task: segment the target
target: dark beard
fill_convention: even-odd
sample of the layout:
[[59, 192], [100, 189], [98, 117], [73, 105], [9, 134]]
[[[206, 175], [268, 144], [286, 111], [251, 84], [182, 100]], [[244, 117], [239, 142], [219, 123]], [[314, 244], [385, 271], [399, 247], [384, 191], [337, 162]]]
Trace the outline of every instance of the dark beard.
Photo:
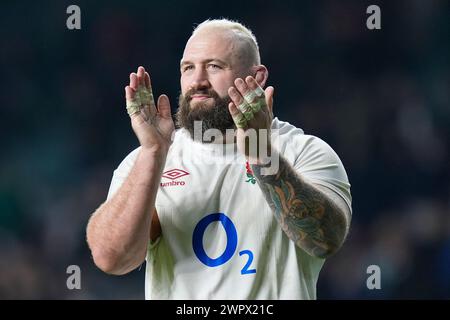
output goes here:
[[[229, 114], [228, 105], [231, 100], [229, 96], [222, 98], [212, 89], [206, 90], [207, 89], [200, 91], [189, 90], [185, 95], [180, 94], [179, 99], [179, 107], [176, 113], [176, 123], [178, 127], [187, 129], [190, 134], [192, 139], [198, 139], [201, 137], [194, 137], [194, 121], [202, 121], [202, 138], [205, 132], [209, 129], [216, 129], [221, 131], [225, 137], [226, 129], [234, 129], [235, 125], [230, 113]], [[200, 102], [196, 103], [195, 108], [191, 109], [190, 104], [193, 94], [204, 94], [209, 96], [214, 99], [215, 103], [213, 107], [206, 106]], [[207, 142], [202, 140], [202, 142]]]

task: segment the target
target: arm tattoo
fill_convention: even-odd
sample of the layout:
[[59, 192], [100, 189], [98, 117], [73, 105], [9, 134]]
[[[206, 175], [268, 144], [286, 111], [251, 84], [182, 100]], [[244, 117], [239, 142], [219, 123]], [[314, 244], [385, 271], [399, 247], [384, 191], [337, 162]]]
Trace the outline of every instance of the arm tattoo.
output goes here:
[[279, 169], [275, 175], [261, 175], [262, 166], [256, 165], [251, 166], [257, 181], [265, 197], [282, 229], [295, 244], [311, 255], [317, 257], [324, 258], [335, 252], [340, 246], [344, 239], [346, 231], [346, 219], [343, 212], [324, 194], [312, 185], [307, 183], [299, 176], [285, 159], [280, 154]]

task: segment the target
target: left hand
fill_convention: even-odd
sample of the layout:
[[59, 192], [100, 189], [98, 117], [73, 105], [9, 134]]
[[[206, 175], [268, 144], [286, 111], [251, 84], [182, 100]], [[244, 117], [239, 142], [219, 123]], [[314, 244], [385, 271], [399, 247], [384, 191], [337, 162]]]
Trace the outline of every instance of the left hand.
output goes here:
[[[237, 128], [236, 136], [238, 149], [243, 153], [251, 164], [264, 164], [269, 156], [271, 151], [270, 132], [273, 116], [272, 112], [274, 88], [270, 86], [263, 90], [253, 77], [249, 76], [244, 79], [238, 78], [234, 81], [235, 87], [228, 88], [228, 93], [232, 101], [229, 105], [229, 111], [234, 121]], [[254, 137], [256, 133], [256, 142], [254, 138], [246, 139], [246, 136]]]

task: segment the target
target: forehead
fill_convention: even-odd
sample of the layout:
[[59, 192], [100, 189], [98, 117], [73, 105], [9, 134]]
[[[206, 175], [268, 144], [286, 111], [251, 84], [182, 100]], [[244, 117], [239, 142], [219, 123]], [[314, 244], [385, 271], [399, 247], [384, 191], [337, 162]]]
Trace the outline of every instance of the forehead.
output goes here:
[[205, 30], [191, 37], [187, 43], [183, 55], [182, 61], [199, 62], [212, 59], [220, 59], [231, 63], [234, 59], [237, 53], [237, 39], [232, 33], [228, 32], [213, 30]]

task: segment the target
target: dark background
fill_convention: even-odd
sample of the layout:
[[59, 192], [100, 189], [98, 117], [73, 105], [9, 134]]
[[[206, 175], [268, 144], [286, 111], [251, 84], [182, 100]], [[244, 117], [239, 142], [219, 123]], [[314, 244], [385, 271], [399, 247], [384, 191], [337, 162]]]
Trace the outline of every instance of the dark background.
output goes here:
[[[275, 87], [274, 115], [326, 140], [341, 157], [352, 185], [353, 219], [350, 234], [343, 248], [326, 262], [319, 278], [318, 295], [319, 299], [450, 298], [450, 2], [445, 0], [384, 1], [310, 1], [235, 2], [191, 1], [53, 1], [3, 1], [0, 5], [0, 135], [0, 299], [144, 299], [144, 267], [123, 277], [107, 276], [94, 266], [85, 241], [85, 228], [90, 215], [105, 199], [114, 170], [125, 156], [138, 145], [124, 108], [124, 88], [130, 74], [141, 64], [150, 71], [155, 94], [168, 93], [174, 113], [179, 92], [179, 64], [185, 44], [195, 25], [208, 18], [225, 17], [238, 20], [253, 30], [259, 42], [262, 60], [269, 70], [269, 84]], [[73, 264], [81, 266], [82, 290], [68, 290], [66, 286], [66, 267]], [[366, 7], [374, 3], [381, 7], [382, 30], [366, 29]], [[71, 3], [81, 7], [81, 30], [68, 30], [66, 9]], [[367, 267], [373, 263], [381, 268], [381, 290], [367, 290]]]

